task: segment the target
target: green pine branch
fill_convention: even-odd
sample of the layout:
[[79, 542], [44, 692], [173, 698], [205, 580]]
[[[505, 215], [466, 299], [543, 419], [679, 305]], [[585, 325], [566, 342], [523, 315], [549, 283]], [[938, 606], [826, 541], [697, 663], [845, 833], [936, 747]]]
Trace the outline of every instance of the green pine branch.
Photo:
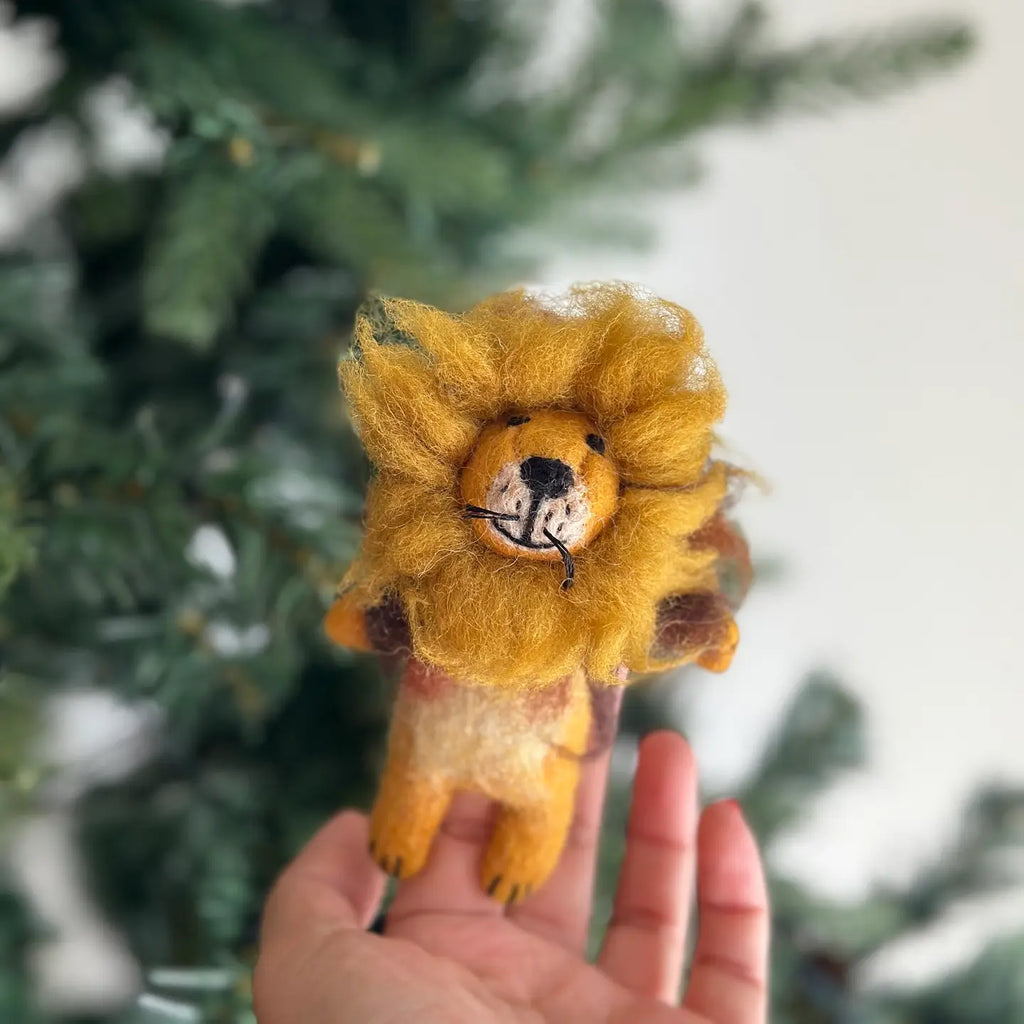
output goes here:
[[[587, 109], [584, 89], [598, 98], [618, 89], [623, 95], [618, 104], [622, 112], [614, 130], [607, 132], [604, 144], [584, 158], [587, 174], [598, 175], [635, 155], [637, 149], [660, 148], [711, 124], [737, 120], [760, 120], [796, 112], [825, 111], [844, 101], [874, 99], [959, 63], [971, 50], [974, 40], [970, 28], [959, 20], [916, 20], [881, 32], [877, 30], [821, 39], [790, 47], [773, 49], [765, 37], [766, 20], [761, 3], [745, 3], [717, 40], [699, 52], [687, 53], [685, 45], [675, 60], [667, 60], [665, 40], [674, 38], [660, 3], [643, 5], [658, 12], [645, 19], [628, 17], [631, 7], [620, 0], [614, 7], [623, 15], [608, 23], [624, 62], [617, 78], [601, 78], [603, 47], [595, 48], [582, 77], [583, 84], [568, 105], [578, 119]], [[653, 73], [643, 62], [653, 36], [663, 60], [651, 61], [655, 67], [674, 67], [669, 86], [657, 92], [643, 88]]]
[[208, 348], [233, 315], [236, 298], [250, 286], [252, 266], [275, 223], [273, 207], [246, 169], [232, 166], [224, 154], [215, 153], [203, 159], [185, 161], [170, 183], [146, 250], [142, 287], [143, 318], [149, 333], [181, 341], [199, 349]]
[[[37, 745], [43, 730], [43, 688], [37, 681], [7, 670], [0, 663], [0, 865], [3, 860], [6, 844], [16, 823], [22, 820], [35, 804], [43, 777], [43, 770], [36, 762]], [[4, 633], [9, 627], [0, 614], [0, 651], [3, 647]], [[0, 952], [2, 948], [2, 923], [0, 923]]]
[[859, 766], [865, 755], [863, 715], [856, 701], [829, 676], [818, 674], [810, 679], [795, 696], [768, 746], [752, 779], [743, 790], [741, 802], [755, 832], [762, 843], [769, 843], [778, 833], [796, 822], [811, 800], [840, 773]]
[[869, 100], [877, 98], [931, 74], [942, 71], [961, 61], [973, 46], [973, 36], [967, 26], [957, 21], [924, 21], [895, 27], [883, 33], [875, 31], [838, 40], [824, 39], [790, 49], [758, 64], [758, 71], [764, 79], [764, 103], [778, 98], [783, 105], [819, 110], [845, 99]]
[[985, 1022], [999, 1023], [1024, 1020], [1024, 933], [991, 941], [967, 966], [948, 973], [917, 991], [911, 992], [887, 990], [873, 995], [868, 1000], [869, 1013], [883, 1024], [979, 1024]]
[[[29, 568], [34, 561], [36, 550], [32, 532], [23, 525], [19, 509], [20, 503], [14, 482], [5, 469], [0, 465], [0, 597], [7, 590], [19, 573]], [[0, 644], [2, 644], [5, 630], [4, 622], [0, 617]]]
[[331, 262], [362, 271], [372, 279], [378, 279], [389, 266], [400, 266], [426, 258], [426, 249], [418, 245], [405, 212], [387, 200], [374, 183], [361, 176], [357, 169], [339, 164], [326, 156], [314, 153], [298, 155], [282, 162], [281, 179], [283, 231], [292, 235], [317, 255]]
[[28, 1024], [44, 1024], [44, 1017], [32, 992], [24, 985], [23, 980], [29, 969], [29, 962], [33, 945], [44, 936], [43, 929], [35, 919], [13, 881], [0, 873], [0, 1020]]
[[877, 897], [899, 910], [904, 922], [901, 930], [906, 931], [930, 924], [945, 912], [951, 903], [979, 896], [1020, 883], [1024, 875], [1020, 868], [1020, 859], [1024, 851], [1024, 788], [994, 785], [982, 789], [971, 798], [961, 816], [954, 837], [931, 863], [916, 874], [906, 886], [898, 888], [886, 887]]
[[799, 940], [855, 963], [874, 955], [890, 943], [920, 931], [940, 919], [955, 904], [1018, 885], [1023, 878], [1019, 860], [1024, 849], [1024, 789], [992, 786], [974, 795], [959, 818], [953, 839], [944, 844], [939, 854], [904, 886], [882, 885], [856, 903], [837, 903], [809, 893], [791, 879], [773, 879], [773, 908], [777, 925], [803, 937]]

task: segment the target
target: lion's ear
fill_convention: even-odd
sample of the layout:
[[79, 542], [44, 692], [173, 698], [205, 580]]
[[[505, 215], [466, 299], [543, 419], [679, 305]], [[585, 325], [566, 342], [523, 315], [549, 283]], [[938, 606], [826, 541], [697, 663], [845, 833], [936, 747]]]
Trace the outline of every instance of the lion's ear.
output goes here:
[[366, 617], [362, 609], [358, 607], [351, 593], [338, 595], [324, 619], [324, 631], [333, 642], [341, 646], [360, 651], [372, 651], [373, 647], [367, 631]]

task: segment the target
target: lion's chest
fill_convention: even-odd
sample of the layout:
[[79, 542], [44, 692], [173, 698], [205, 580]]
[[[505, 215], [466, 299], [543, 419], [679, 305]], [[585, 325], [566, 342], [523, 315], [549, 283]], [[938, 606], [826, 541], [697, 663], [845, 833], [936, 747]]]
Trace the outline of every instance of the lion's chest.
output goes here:
[[410, 768], [418, 774], [440, 776], [457, 788], [471, 789], [508, 804], [533, 799], [543, 792], [545, 762], [557, 747], [576, 748], [585, 741], [588, 715], [586, 686], [570, 678], [542, 691], [528, 694], [489, 687], [459, 684], [413, 660], [401, 687], [395, 709], [396, 725], [408, 727]]

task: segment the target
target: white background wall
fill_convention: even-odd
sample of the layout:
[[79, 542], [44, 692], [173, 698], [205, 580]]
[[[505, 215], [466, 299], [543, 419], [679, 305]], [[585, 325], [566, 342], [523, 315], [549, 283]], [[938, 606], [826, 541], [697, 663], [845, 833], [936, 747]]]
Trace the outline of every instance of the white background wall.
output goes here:
[[[832, 666], [868, 706], [873, 744], [870, 769], [839, 785], [785, 850], [785, 860], [830, 891], [855, 896], [877, 877], [903, 877], [952, 830], [958, 805], [981, 779], [1024, 778], [1024, 676], [1017, 648], [1024, 637], [1024, 141], [1022, 128], [1024, 4], [1007, 0], [961, 0], [945, 9], [967, 15], [978, 29], [981, 47], [966, 67], [882, 103], [848, 107], [828, 117], [718, 132], [701, 147], [711, 173], [702, 188], [653, 204], [663, 228], [659, 247], [648, 256], [573, 256], [553, 267], [549, 283], [613, 276], [636, 280], [690, 307], [701, 318], [731, 394], [724, 434], [744, 459], [773, 481], [772, 496], [747, 500], [741, 514], [757, 553], [781, 556], [787, 575], [778, 585], [755, 591], [740, 619], [744, 639], [730, 674], [696, 683], [691, 720], [701, 763], [725, 785], [742, 774], [782, 704], [810, 667]], [[936, 10], [930, 0], [775, 0], [776, 23], [786, 39]], [[972, 934], [998, 915], [989, 907]]]
[[[743, 645], [731, 673], [694, 684], [690, 721], [707, 774], [724, 786], [737, 780], [804, 672], [821, 664], [836, 669], [869, 706], [873, 742], [871, 768], [839, 786], [783, 851], [786, 862], [829, 891], [855, 896], [876, 878], [906, 875], [947, 834], [961, 801], [982, 778], [1024, 778], [1024, 674], [1017, 660], [1024, 575], [1024, 201], [1024, 137], [1021, 130], [1023, 4], [1014, 0], [960, 0], [946, 10], [970, 16], [981, 36], [981, 49], [965, 68], [880, 104], [848, 107], [832, 116], [717, 132], [700, 145], [711, 173], [701, 188], [647, 204], [663, 228], [658, 249], [647, 255], [572, 255], [555, 261], [545, 283], [612, 277], [633, 279], [692, 308], [701, 318], [732, 395], [725, 433], [743, 461], [771, 478], [774, 495], [748, 499], [742, 515], [758, 554], [782, 557], [787, 577], [755, 592], [742, 615]], [[936, 10], [931, 0], [773, 0], [776, 27], [786, 39]], [[915, 962], [934, 969], [996, 922], [1022, 917], [1020, 904], [1003, 903], [971, 917]], [[39, 67], [0, 35], [0, 98], [25, 87]], [[20, 198], [0, 192], [0, 230], [14, 225], [47, 184], [14, 169]], [[56, 149], [57, 178], [74, 176]]]

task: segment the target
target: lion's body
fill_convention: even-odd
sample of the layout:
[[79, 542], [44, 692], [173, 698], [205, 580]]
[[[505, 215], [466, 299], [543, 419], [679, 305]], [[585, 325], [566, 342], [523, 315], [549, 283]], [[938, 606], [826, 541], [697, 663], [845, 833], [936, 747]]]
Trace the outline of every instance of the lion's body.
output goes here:
[[586, 750], [590, 720], [589, 690], [582, 672], [524, 698], [505, 689], [461, 684], [415, 660], [410, 661], [394, 707], [393, 722], [404, 723], [409, 742], [406, 760], [415, 773], [438, 779], [454, 789], [472, 789], [506, 805], [528, 805], [545, 796], [545, 763], [550, 757], [581, 756]]
[[371, 823], [376, 857], [397, 875], [419, 870], [454, 789], [476, 789], [504, 805], [483, 867], [483, 882], [497, 898], [519, 899], [553, 867], [570, 821], [579, 765], [591, 723], [588, 683], [618, 687], [631, 672], [650, 672], [693, 660], [719, 671], [727, 665], [738, 637], [715, 571], [725, 536], [707, 525], [719, 520], [731, 470], [711, 457], [714, 423], [724, 411], [725, 394], [695, 319], [680, 307], [613, 285], [575, 289], [561, 309], [552, 309], [519, 291], [497, 296], [457, 318], [412, 302], [388, 300], [381, 315], [357, 322], [358, 355], [339, 372], [375, 474], [368, 494], [363, 545], [326, 624], [336, 642], [366, 649], [398, 649], [375, 638], [380, 608], [398, 609], [411, 659], [395, 709], [386, 770]]
[[504, 689], [460, 684], [413, 658], [409, 663], [394, 706], [388, 761], [374, 810], [375, 853], [387, 862], [384, 867], [403, 875], [417, 872], [427, 857], [433, 836], [455, 790], [476, 790], [504, 807], [496, 832], [506, 839], [497, 845], [483, 869], [492, 895], [501, 900], [521, 898], [543, 881], [556, 863], [571, 821], [580, 757], [586, 748], [591, 720], [589, 689], [581, 672], [525, 699]]

